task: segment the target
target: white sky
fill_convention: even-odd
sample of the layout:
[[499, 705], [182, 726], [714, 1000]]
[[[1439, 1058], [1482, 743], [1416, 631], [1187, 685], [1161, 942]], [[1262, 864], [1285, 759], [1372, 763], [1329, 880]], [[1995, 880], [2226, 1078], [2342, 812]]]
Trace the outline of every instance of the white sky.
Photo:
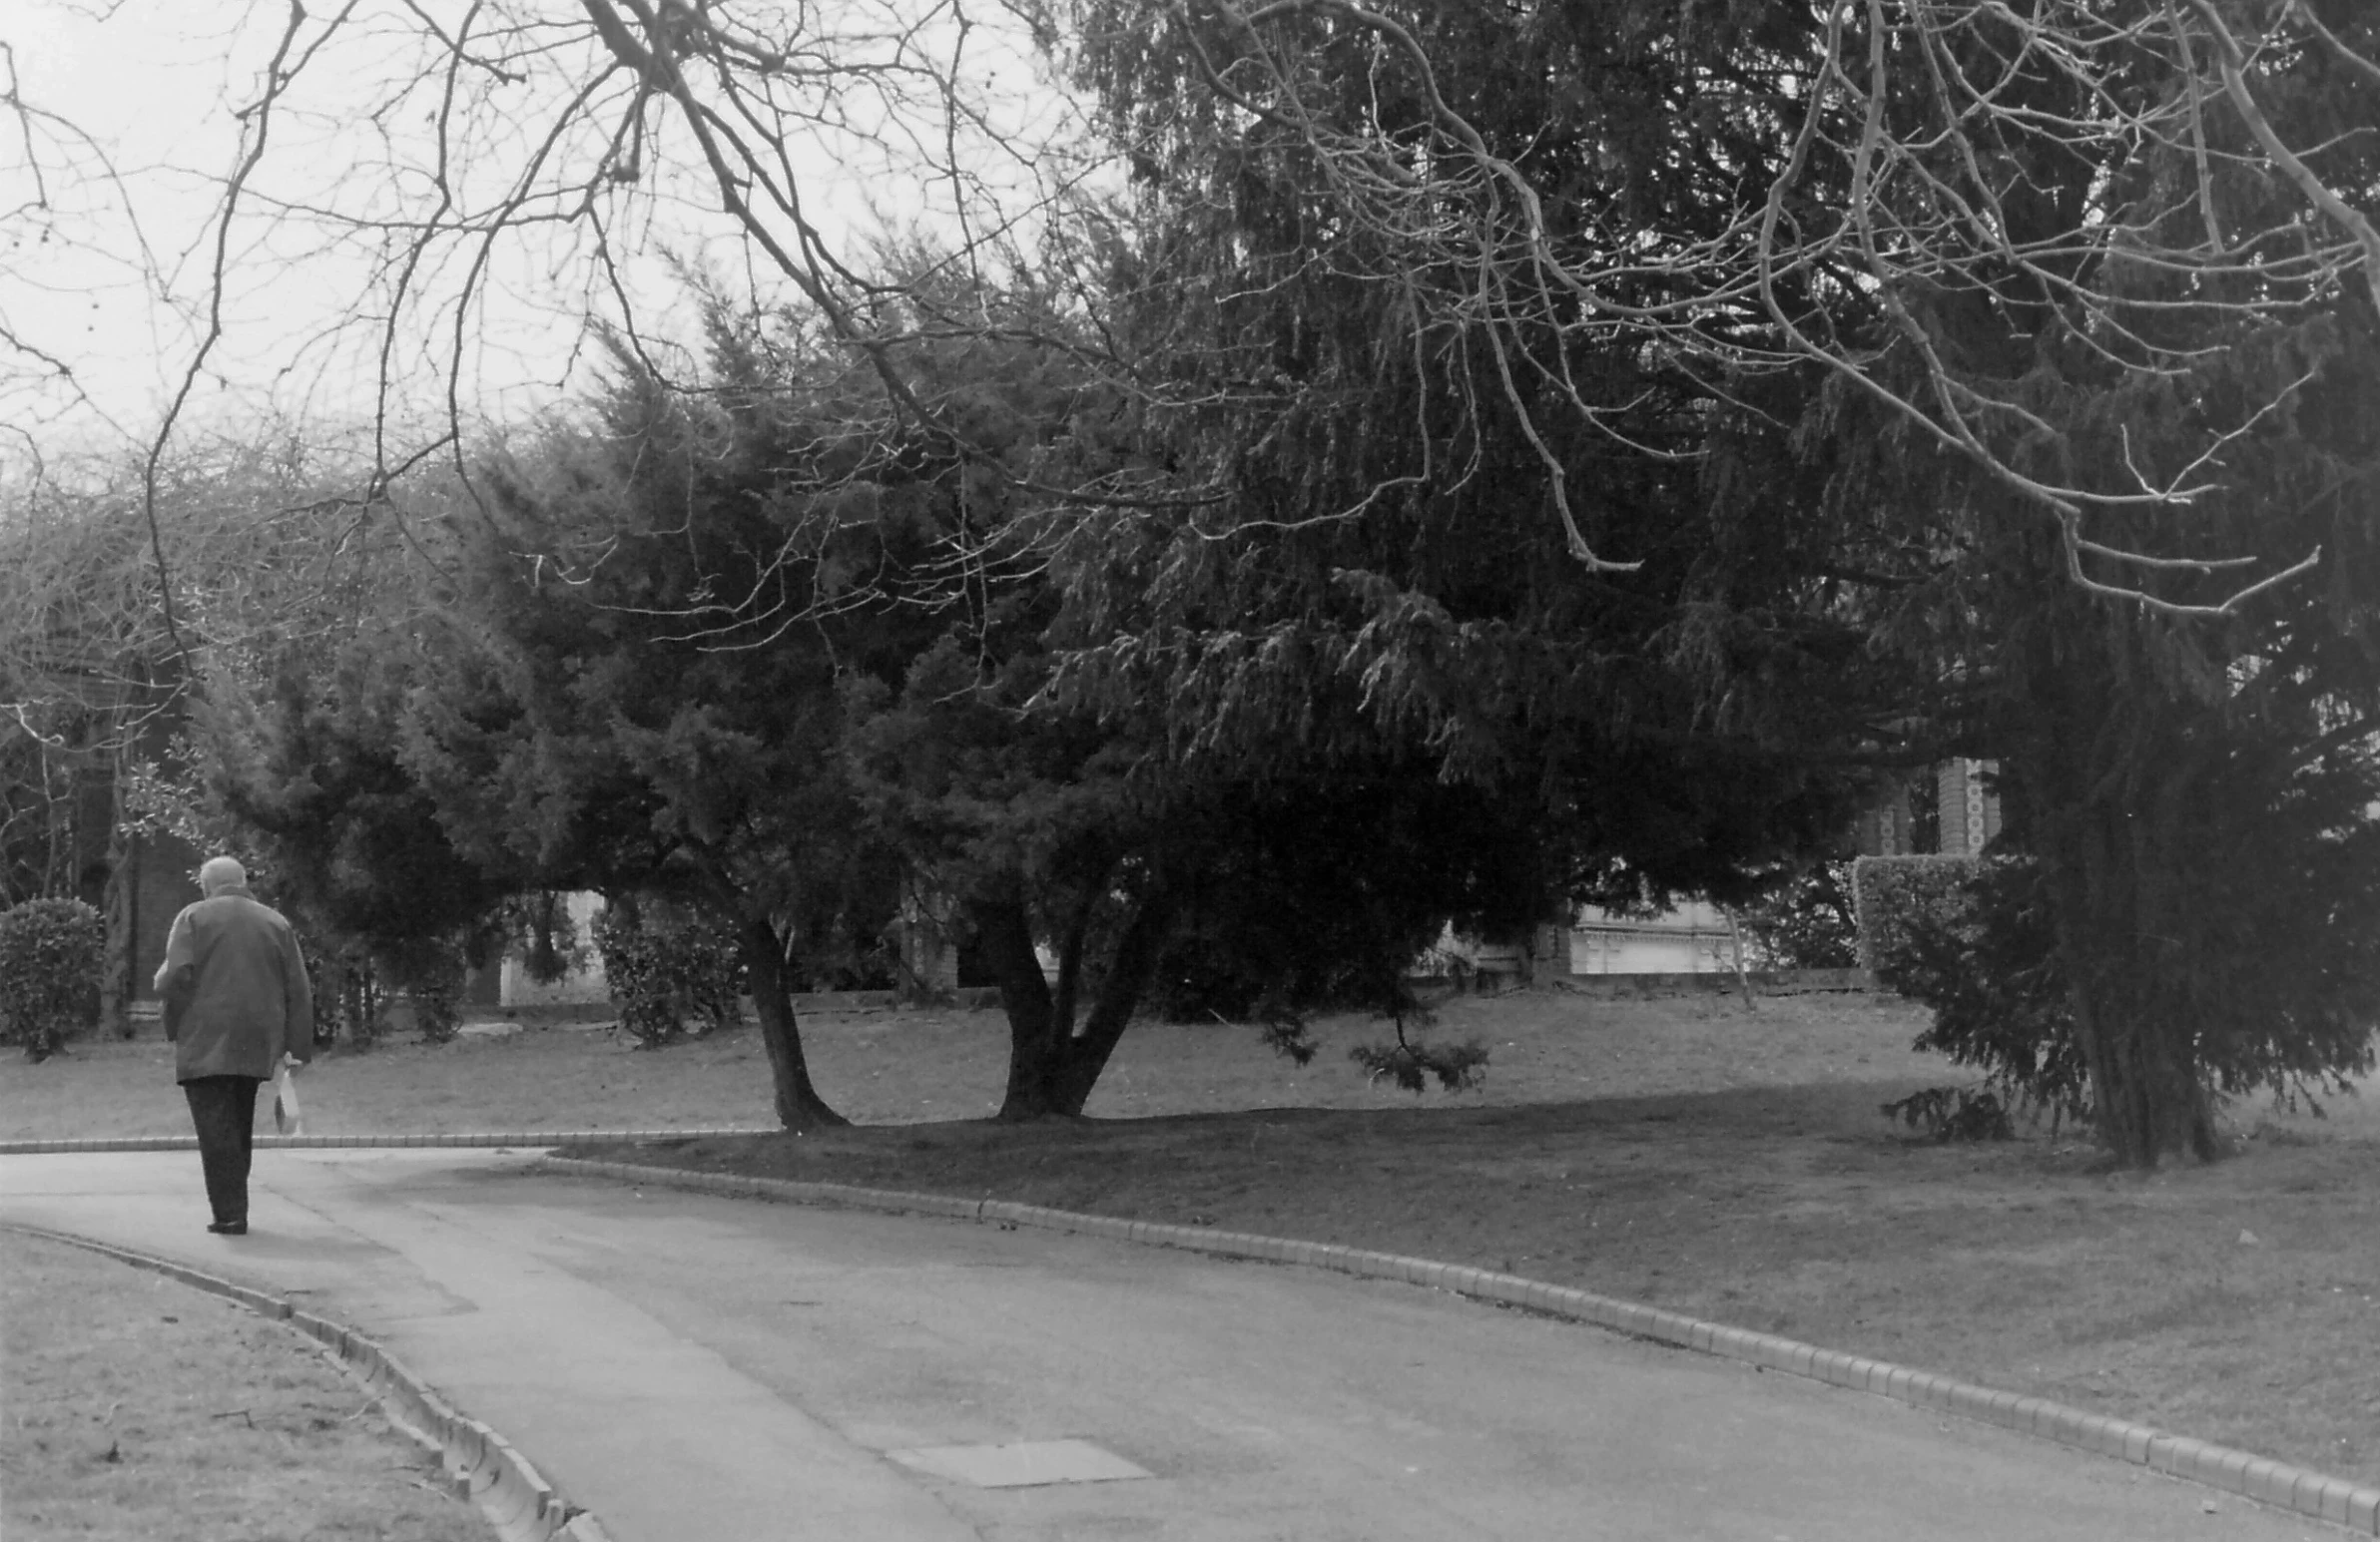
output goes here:
[[[230, 243], [221, 296], [211, 280], [224, 180], [242, 155], [237, 106], [253, 102], [290, 12], [280, 0], [9, 0], [0, 9], [0, 92], [13, 88], [25, 111], [0, 106], [0, 475], [36, 447], [44, 458], [146, 445], [220, 309], [224, 330], [188, 408], [188, 434], [241, 433], [278, 419], [327, 436], [371, 419], [385, 350], [391, 421], [413, 433], [442, 419], [450, 365], [463, 417], [516, 419], [585, 382], [589, 312], [617, 318], [621, 304], [583, 230], [557, 222], [489, 245], [445, 243], [412, 278], [412, 300], [389, 329], [392, 236], [434, 209], [432, 134], [443, 55], [402, 0], [361, 0], [343, 29], [323, 39], [319, 17], [299, 37], [320, 45], [289, 89]], [[791, 106], [829, 105], [845, 125], [814, 128], [788, 157], [814, 224], [855, 260], [870, 230], [951, 230], [952, 185], [919, 168], [952, 152], [983, 179], [973, 210], [1025, 208], [1031, 177], [987, 131], [947, 135], [931, 101], [890, 102], [845, 75], [787, 88]], [[576, 0], [495, 0], [477, 11], [537, 48], [505, 57], [517, 81], [466, 69], [455, 137], [475, 150], [447, 179], [459, 206], [484, 208], [516, 180], [596, 56]], [[605, 218], [640, 324], [683, 336], [687, 309], [664, 253], [710, 266], [737, 283], [756, 271], [703, 181], [654, 176], [652, 166], [693, 150], [677, 124], [631, 183], [606, 185]], [[968, 10], [969, 50], [957, 73], [975, 108], [1010, 142], [1044, 143], [1067, 131], [1071, 107], [1024, 52], [1005, 12]], [[947, 58], [949, 0], [838, 0], [798, 33], [838, 59], [897, 66]], [[613, 98], [559, 139], [548, 173], [525, 183], [545, 194], [599, 166], [628, 88], [619, 75]], [[790, 28], [793, 5], [753, 0], [721, 10]], [[450, 32], [467, 12], [460, 0], [428, 0], [421, 8]], [[478, 301], [457, 327], [456, 297], [483, 258]], [[904, 34], [897, 27], [931, 5], [927, 26]]]

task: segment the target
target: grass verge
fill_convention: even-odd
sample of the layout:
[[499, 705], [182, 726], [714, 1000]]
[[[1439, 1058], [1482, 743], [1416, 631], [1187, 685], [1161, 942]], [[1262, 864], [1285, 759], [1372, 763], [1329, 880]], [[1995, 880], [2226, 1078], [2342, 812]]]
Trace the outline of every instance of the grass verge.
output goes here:
[[385, 1422], [372, 1399], [292, 1329], [178, 1282], [62, 1245], [12, 1235], [0, 1249], [0, 1349], [5, 1359], [5, 1404], [0, 1410], [0, 1527], [11, 1542], [144, 1542], [169, 1536], [179, 1542], [486, 1542], [487, 1526], [477, 1512], [442, 1490], [436, 1461]]

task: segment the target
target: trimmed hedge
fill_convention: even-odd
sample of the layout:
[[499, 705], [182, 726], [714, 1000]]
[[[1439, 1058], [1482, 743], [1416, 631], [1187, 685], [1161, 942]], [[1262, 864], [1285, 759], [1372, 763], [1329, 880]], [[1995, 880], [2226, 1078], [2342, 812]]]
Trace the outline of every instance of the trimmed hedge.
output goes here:
[[0, 1037], [24, 1044], [28, 1059], [38, 1062], [55, 1053], [66, 1037], [87, 1022], [87, 1007], [103, 967], [106, 931], [101, 913], [88, 903], [72, 898], [36, 898], [0, 911]]
[[1967, 886], [1980, 872], [1980, 859], [1970, 855], [1859, 856], [1852, 868], [1853, 899], [1859, 927], [1859, 963], [1886, 986], [1899, 989], [1898, 977], [1914, 961], [1910, 932], [1912, 920], [1921, 918], [1947, 930], [1972, 903]]

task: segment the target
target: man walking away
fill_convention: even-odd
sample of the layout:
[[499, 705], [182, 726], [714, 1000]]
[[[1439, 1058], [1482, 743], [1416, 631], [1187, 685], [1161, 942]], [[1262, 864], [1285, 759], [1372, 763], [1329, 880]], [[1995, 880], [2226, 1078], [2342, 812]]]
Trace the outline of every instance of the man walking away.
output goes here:
[[274, 1076], [285, 1054], [301, 1063], [312, 1059], [312, 989], [289, 920], [249, 894], [244, 867], [231, 856], [216, 856], [202, 864], [199, 877], [204, 897], [177, 914], [154, 986], [162, 994], [165, 1035], [177, 1044], [176, 1071], [194, 1119], [213, 1219], [209, 1232], [237, 1236], [246, 1234], [256, 1097], [260, 1084]]

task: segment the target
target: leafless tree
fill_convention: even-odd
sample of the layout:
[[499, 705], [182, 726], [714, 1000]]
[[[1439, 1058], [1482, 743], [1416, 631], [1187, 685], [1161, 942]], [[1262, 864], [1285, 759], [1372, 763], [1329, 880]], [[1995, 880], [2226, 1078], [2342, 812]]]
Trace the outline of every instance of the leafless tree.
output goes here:
[[[0, 904], [38, 895], [99, 894], [109, 925], [102, 1014], [118, 1027], [133, 990], [135, 843], [160, 827], [202, 833], [176, 794], [174, 758], [195, 670], [233, 678], [253, 693], [276, 653], [332, 646], [368, 618], [431, 603], [435, 588], [418, 535], [392, 508], [323, 492], [354, 482], [351, 468], [313, 463], [288, 443], [263, 451], [249, 445], [179, 457], [151, 493], [135, 460], [81, 474], [69, 484], [34, 479], [0, 498]], [[171, 629], [160, 574], [174, 586]]]
[[[1658, 360], [1721, 395], [1747, 374], [1819, 363], [1937, 447], [1973, 459], [2055, 522], [2077, 584], [2156, 608], [2223, 612], [2318, 561], [2308, 550], [2278, 571], [2242, 567], [2218, 599], [2164, 600], [2143, 576], [2220, 561], [2141, 534], [2141, 522], [2220, 485], [2225, 447], [2290, 402], [2289, 386], [2136, 451], [2120, 479], [2061, 471], [2042, 449], [2071, 431], [2000, 359], [1981, 364], [1946, 345], [1911, 296], [1968, 293], [2013, 334], [2073, 342], [2127, 379], [2178, 376], [2206, 345], [2211, 314], [2235, 332], [2323, 305], [2380, 303], [2380, 237], [2352, 168], [2369, 164], [2369, 122], [2334, 125], [2276, 106], [2310, 58], [2373, 100], [2380, 78], [2373, 24], [2310, 0], [1809, 0], [1790, 45], [1748, 41], [1739, 71], [1680, 71], [1676, 91], [1735, 93], [1760, 153], [1674, 172], [1731, 187], [1721, 219], [1674, 226], [1619, 205], [1563, 213], [1527, 146], [1482, 119], [1426, 18], [1358, 0], [1181, 0], [1145, 11], [1083, 3], [1063, 19], [1018, 0], [851, 0], [834, 6], [718, 0], [360, 0], [317, 11], [292, 0], [227, 5], [238, 150], [219, 177], [174, 391], [145, 439], [149, 500], [191, 409], [264, 289], [321, 294], [318, 311], [282, 327], [282, 368], [309, 382], [367, 381], [367, 499], [470, 428], [491, 353], [594, 314], [665, 370], [682, 333], [655, 311], [656, 274], [715, 269], [756, 293], [789, 288], [877, 377], [892, 410], [936, 422], [901, 354], [921, 338], [1000, 324], [941, 307], [927, 286], [887, 278], [855, 232], [864, 205], [931, 226], [957, 267], [1059, 237], [1105, 167], [1075, 108], [1085, 40], [1138, 28], [1156, 53], [1179, 49], [1200, 103], [1109, 76], [1115, 151], [1157, 163], [1170, 133], [1293, 143], [1317, 167], [1337, 228], [1367, 233], [1379, 265], [1355, 275], [1397, 288], [1414, 319], [1417, 368], [1442, 367], [1421, 343], [1455, 329], [1476, 343], [1477, 383], [1514, 408], [1577, 556], [1593, 565], [1628, 564], [1587, 542], [1545, 414], [1566, 411], [1619, 435], [1625, 418], [1578, 383], [1571, 361], [1599, 350]], [[20, 231], [55, 228], [60, 187], [121, 186], [67, 113], [25, 97], [0, 39]], [[0, 316], [0, 347], [24, 380], [71, 384], [73, 365]], [[1528, 13], [1461, 18], [1525, 50]], [[1690, 53], [1694, 6], [1646, 12]], [[166, 270], [120, 238], [106, 257]]]
[[[2380, 312], [2380, 239], [2368, 177], [2380, 128], [2380, 34], [2367, 9], [2297, 0], [1823, 0], [1770, 11], [1775, 27], [1697, 15], [1693, 4], [1593, 12], [1682, 62], [1638, 112], [1733, 130], [1722, 143], [1669, 142], [1655, 175], [1696, 190], [1689, 222], [1623, 199], [1618, 178], [1583, 192], [1554, 182], [1626, 145], [1549, 153], [1546, 142], [1598, 132], [1593, 111], [1517, 124], [1464, 76], [1496, 51], [1543, 62], [1520, 82], [1557, 105], [1573, 63], [1530, 10], [1424, 10], [1359, 0], [1174, 0], [1150, 47], [1105, 49], [1100, 68], [1155, 182], [1198, 147], [1301, 158], [1330, 217], [1330, 265], [1399, 294], [1416, 358], [1450, 356], [1449, 335], [1476, 341], [1476, 389], [1502, 396], [1541, 459], [1551, 501], [1579, 559], [1626, 568], [1628, 553], [1593, 551], [1572, 506], [1548, 414], [1570, 412], [1616, 437], [1626, 418], [1581, 386], [1572, 361], [1621, 353], [1695, 376], [1721, 397], [1745, 377], [1816, 364], [1908, 425], [1914, 440], [1974, 461], [2057, 526], [2075, 583], [2163, 612], [2224, 613], [2317, 563], [2310, 549], [2276, 570], [2240, 571], [2221, 597], [2178, 604], [2148, 591], [2141, 575], [2209, 564], [2141, 529], [2222, 485], [2226, 447], [2290, 404], [2301, 378], [2132, 454], [2115, 478], [2056, 464], [2076, 425], [2028, 390], [2028, 347], [2073, 346], [2116, 383], [2180, 378], [2208, 352], [2330, 305]], [[1944, 295], [1968, 301], [2018, 346], [1980, 357], [1940, 331]], [[1089, 4], [1085, 35], [1113, 37], [1134, 27], [1131, 8]], [[2303, 111], [2308, 74], [2326, 75], [2343, 109]], [[1203, 84], [1204, 101], [1161, 89], [1169, 75]]]
[[[933, 311], [935, 287], [884, 279], [878, 243], [922, 231], [950, 268], [1013, 260], [1089, 177], [1068, 96], [1050, 89], [1026, 19], [970, 0], [848, 0], [831, 6], [707, 0], [364, 0], [323, 9], [289, 0], [238, 0], [201, 11], [52, 0], [53, 8], [101, 13], [107, 27], [208, 25], [233, 83], [220, 109], [235, 131], [230, 164], [214, 172], [204, 235], [182, 256], [147, 251], [140, 189], [110, 165], [69, 104], [38, 102], [16, 83], [16, 59], [35, 44], [0, 36], [0, 111], [13, 136], [0, 170], [23, 190], [0, 231], [15, 243], [87, 243], [84, 256], [137, 273], [185, 326], [157, 418], [124, 426], [142, 448], [148, 521], [185, 438], [220, 416], [207, 402], [224, 376], [264, 372], [284, 398], [267, 406], [369, 425], [359, 499], [369, 504], [427, 460], [464, 461], [460, 440], [495, 414], [494, 393], [540, 391], [548, 407], [598, 332], [624, 341], [648, 367], [672, 377], [701, 324], [685, 303], [689, 278], [713, 277], [753, 295], [792, 293], [832, 340], [872, 368], [894, 410], [930, 422], [899, 356], [921, 333], [993, 323]], [[90, 403], [74, 360], [0, 309], [0, 397]]]

